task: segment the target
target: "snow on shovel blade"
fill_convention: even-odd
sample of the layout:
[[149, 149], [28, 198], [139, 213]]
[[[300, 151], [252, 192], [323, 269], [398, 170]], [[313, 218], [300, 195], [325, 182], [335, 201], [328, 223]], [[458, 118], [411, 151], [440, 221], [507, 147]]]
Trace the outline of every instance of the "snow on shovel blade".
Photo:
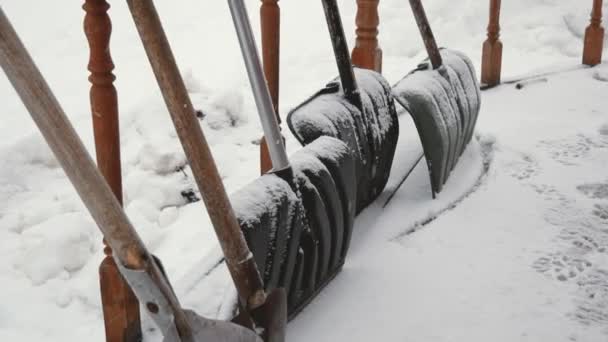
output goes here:
[[344, 226], [343, 239], [341, 244], [340, 259], [337, 263], [344, 262], [350, 243], [354, 222], [356, 205], [357, 185], [355, 170], [355, 160], [348, 147], [343, 141], [330, 137], [321, 137], [305, 147], [307, 153], [314, 155], [327, 168], [336, 187], [340, 199], [343, 217], [342, 221]]
[[333, 277], [341, 270], [351, 237], [356, 199], [356, 180], [354, 174], [354, 160], [347, 145], [338, 139], [327, 137], [321, 137], [290, 157], [301, 201], [301, 232], [299, 244], [293, 251], [297, 252], [296, 263], [289, 286], [284, 287], [289, 289], [288, 312], [290, 319], [306, 306]]
[[335, 274], [343, 264], [352, 231], [356, 197], [356, 182], [353, 156], [345, 143], [335, 138], [321, 137], [291, 156], [299, 196], [295, 193], [291, 185], [276, 174], [265, 174], [231, 195], [234, 210], [248, 245], [263, 277], [266, 291], [283, 288], [288, 290], [288, 317], [294, 317]]
[[362, 103], [362, 111], [349, 102], [344, 95], [338, 82], [333, 82], [307, 100], [288, 114], [287, 121], [290, 129], [296, 138], [304, 145], [308, 145], [320, 136], [327, 136], [336, 138], [345, 142], [356, 157], [357, 193], [357, 212], [359, 212], [372, 202], [381, 192], [386, 184], [392, 163], [399, 132], [397, 116], [389, 85], [380, 74], [373, 71], [361, 69], [355, 69], [355, 75], [358, 80]]
[[395, 98], [412, 116], [419, 134], [426, 158], [430, 176], [433, 195], [440, 192], [461, 155], [472, 138], [480, 107], [480, 90], [471, 61], [463, 54], [452, 50], [442, 49], [441, 54], [444, 63], [440, 68], [433, 70], [428, 60], [424, 62], [415, 70], [411, 72], [396, 84], [393, 88], [393, 94]]
[[231, 196], [231, 201], [241, 229], [262, 275], [266, 290], [284, 286], [288, 288], [296, 261], [296, 255], [302, 229], [301, 225], [296, 223], [299, 219], [300, 212], [298, 208], [302, 204], [287, 182], [275, 174], [265, 174], [239, 190]]
[[[327, 215], [327, 233], [325, 234], [329, 239], [326, 243], [330, 248], [327, 259], [329, 270], [333, 270], [340, 262], [340, 256], [343, 246], [345, 230], [344, 221], [344, 212], [338, 188], [330, 172], [324, 164], [307, 148], [303, 148], [291, 157], [294, 170], [296, 174], [301, 173], [300, 177], [305, 179], [307, 186], [316, 188], [318, 195], [320, 196], [322, 209], [314, 212], [314, 216]], [[309, 222], [314, 221], [309, 217]]]

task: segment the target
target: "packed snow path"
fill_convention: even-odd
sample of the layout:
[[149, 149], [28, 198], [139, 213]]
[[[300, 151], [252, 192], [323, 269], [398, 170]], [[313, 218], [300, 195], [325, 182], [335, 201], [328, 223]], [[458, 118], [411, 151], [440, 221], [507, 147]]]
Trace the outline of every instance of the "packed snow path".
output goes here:
[[[608, 311], [606, 246], [608, 127], [607, 66], [560, 75], [518, 91], [509, 85], [485, 92], [478, 129], [480, 144], [472, 145], [441, 197], [431, 202], [425, 169], [420, 166], [380, 217], [382, 198], [359, 218], [350, 255], [342, 273], [289, 327], [289, 340], [484, 341], [605, 341]], [[0, 289], [0, 341], [104, 341], [99, 294], [97, 268], [102, 257], [100, 235], [4, 76], [0, 79], [3, 118], [0, 122]], [[150, 249], [162, 259], [183, 305], [211, 317], [227, 317], [233, 289], [223, 268], [204, 276], [217, 259], [216, 241], [201, 203], [187, 204], [180, 192], [193, 186], [184, 157], [125, 4], [117, 1], [110, 11], [114, 24], [112, 46], [120, 105], [125, 206], [128, 214]], [[155, 0], [195, 105], [207, 114], [202, 124], [230, 193], [257, 177], [259, 125], [226, 2], [189, 0], [175, 1]], [[84, 14], [79, 3], [36, 2], [19, 0], [0, 1], [88, 147], [93, 152], [86, 66], [89, 50], [81, 27]], [[578, 0], [513, 0], [502, 3], [502, 39], [505, 45], [503, 71], [505, 77], [550, 66], [578, 67], [589, 10]], [[287, 112], [337, 74], [320, 2], [282, 1], [281, 114]], [[487, 1], [434, 0], [425, 5], [439, 44], [466, 52], [478, 68], [487, 22]], [[426, 55], [406, 0], [382, 0], [380, 8], [380, 42], [384, 52], [384, 75], [394, 84]], [[403, 142], [393, 178], [403, 174], [420, 149], [408, 117], [401, 117]], [[345, 28], [352, 48], [355, 1], [340, 1]], [[256, 9], [260, 0], [247, 0], [254, 27], [259, 27]], [[146, 341], [154, 341], [149, 321], [145, 321]], [[294, 152], [300, 146], [288, 135], [287, 148]]]

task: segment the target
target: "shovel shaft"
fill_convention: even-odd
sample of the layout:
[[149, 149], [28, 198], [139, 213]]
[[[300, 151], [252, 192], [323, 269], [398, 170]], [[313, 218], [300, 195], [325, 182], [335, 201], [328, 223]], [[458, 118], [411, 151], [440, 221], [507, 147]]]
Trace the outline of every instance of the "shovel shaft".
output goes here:
[[[207, 142], [201, 128], [161, 23], [157, 12], [151, 0], [126, 0], [164, 99], [205, 204], [227, 262], [228, 267], [242, 302], [252, 308], [261, 305], [264, 300], [263, 284], [253, 258], [238, 224]], [[276, 120], [272, 111], [270, 116]]]
[[322, 0], [325, 15], [331, 39], [335, 57], [339, 72], [344, 93], [347, 99], [354, 105], [361, 109], [362, 105], [360, 96], [349, 53], [348, 45], [346, 40], [339, 10], [336, 0]]
[[[153, 290], [161, 296], [156, 301], [169, 311], [162, 312], [162, 320], [175, 321], [177, 328], [186, 342], [191, 334], [184, 314], [167, 281], [150, 255], [125, 214], [107, 182], [103, 178], [43, 77], [39, 71], [0, 7], [0, 64], [59, 162], [106, 239], [108, 245], [112, 248], [119, 267], [141, 274], [153, 281], [147, 285], [155, 287]], [[132, 278], [126, 276], [138, 298], [151, 299], [148, 295], [150, 288], [144, 288], [131, 282]]]
[[228, 0], [228, 2], [247, 71], [252, 90], [254, 94], [254, 98], [266, 140], [273, 167], [273, 171], [278, 171], [283, 170], [289, 167], [289, 162], [284, 145], [272, 100], [260, 61], [258, 52], [246, 8], [242, 0]]
[[421, 35], [430, 60], [432, 65], [434, 69], [440, 68], [443, 64], [441, 55], [436, 43], [434, 36], [422, 4], [420, 0], [409, 0], [415, 19]]

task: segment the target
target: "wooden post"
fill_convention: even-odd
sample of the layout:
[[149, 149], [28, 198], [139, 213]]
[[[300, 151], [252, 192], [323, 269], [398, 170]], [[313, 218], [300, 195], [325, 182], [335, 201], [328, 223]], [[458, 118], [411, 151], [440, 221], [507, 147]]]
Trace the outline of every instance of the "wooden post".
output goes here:
[[[278, 109], [279, 100], [280, 40], [280, 9], [278, 5], [278, 0], [261, 0], [262, 4], [260, 8], [260, 16], [262, 43], [262, 52], [264, 73], [272, 99], [275, 112], [279, 123], [281, 122]], [[260, 147], [260, 163], [261, 175], [272, 169], [272, 165], [265, 137], [262, 137]]]
[[356, 41], [355, 46], [352, 52], [352, 61], [355, 66], [362, 68], [374, 70], [378, 72], [382, 72], [382, 51], [379, 47], [377, 36], [378, 36], [379, 17], [378, 10], [379, 0], [357, 0], [356, 28]]
[[602, 22], [602, 0], [594, 0], [591, 15], [591, 23], [586, 29], [584, 41], [583, 64], [593, 66], [601, 63], [603, 47], [604, 33], [604, 29], [601, 24]]
[[499, 38], [500, 34], [500, 28], [499, 24], [501, 0], [490, 0], [490, 9], [489, 24], [487, 30], [487, 40], [483, 43], [482, 62], [481, 83], [490, 86], [494, 86], [500, 83], [503, 45]]
[[[91, 83], [90, 96], [96, 152], [96, 157], [99, 170], [107, 181], [118, 201], [122, 204], [122, 192], [117, 93], [113, 83], [115, 77], [112, 72], [114, 66], [110, 53], [109, 45], [112, 27], [110, 18], [107, 12], [110, 6], [105, 0], [85, 0], [83, 7], [86, 13], [84, 21], [84, 29], [90, 48], [90, 55], [88, 69], [91, 73], [88, 79]], [[141, 337], [139, 306], [137, 299], [119, 272], [112, 256], [112, 249], [104, 242], [104, 251], [106, 255], [99, 268], [101, 296], [107, 342], [139, 341]]]

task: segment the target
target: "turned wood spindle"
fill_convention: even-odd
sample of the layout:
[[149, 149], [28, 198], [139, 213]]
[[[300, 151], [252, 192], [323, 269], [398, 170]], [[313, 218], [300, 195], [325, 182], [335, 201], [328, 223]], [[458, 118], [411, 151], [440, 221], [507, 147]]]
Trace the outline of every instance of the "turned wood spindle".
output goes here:
[[490, 0], [490, 8], [489, 23], [487, 29], [487, 40], [483, 43], [482, 62], [481, 83], [490, 86], [494, 86], [500, 83], [501, 75], [502, 54], [503, 46], [499, 38], [500, 36], [500, 28], [499, 24], [501, 0]]
[[593, 66], [601, 63], [604, 37], [604, 29], [602, 26], [602, 0], [594, 0], [591, 15], [591, 20], [590, 24], [586, 29], [584, 41], [583, 64]]
[[356, 27], [356, 39], [355, 46], [352, 52], [352, 61], [355, 66], [362, 68], [374, 70], [378, 72], [382, 72], [382, 51], [379, 46], [377, 37], [378, 33], [379, 19], [378, 10], [379, 0], [357, 0]]
[[[278, 0], [261, 0], [260, 14], [262, 45], [262, 55], [264, 72], [278, 122], [281, 123], [278, 109], [279, 99], [279, 85], [280, 41], [280, 9], [278, 5]], [[262, 136], [260, 147], [260, 163], [261, 175], [272, 169], [272, 165], [266, 141]]]
[[[110, 6], [105, 0], [86, 0], [83, 7], [86, 13], [84, 21], [84, 29], [90, 48], [90, 53], [88, 69], [91, 73], [89, 79], [92, 85], [90, 91], [90, 101], [92, 114], [97, 163], [100, 171], [110, 186], [118, 200], [122, 203], [122, 192], [117, 93], [113, 83], [115, 77], [112, 73], [114, 66], [110, 53], [109, 45], [112, 27], [110, 18], [107, 12]], [[101, 294], [107, 342], [122, 342], [139, 341], [141, 336], [139, 305], [137, 299], [119, 272], [112, 256], [112, 251], [104, 242], [104, 251], [106, 255], [99, 268]]]

